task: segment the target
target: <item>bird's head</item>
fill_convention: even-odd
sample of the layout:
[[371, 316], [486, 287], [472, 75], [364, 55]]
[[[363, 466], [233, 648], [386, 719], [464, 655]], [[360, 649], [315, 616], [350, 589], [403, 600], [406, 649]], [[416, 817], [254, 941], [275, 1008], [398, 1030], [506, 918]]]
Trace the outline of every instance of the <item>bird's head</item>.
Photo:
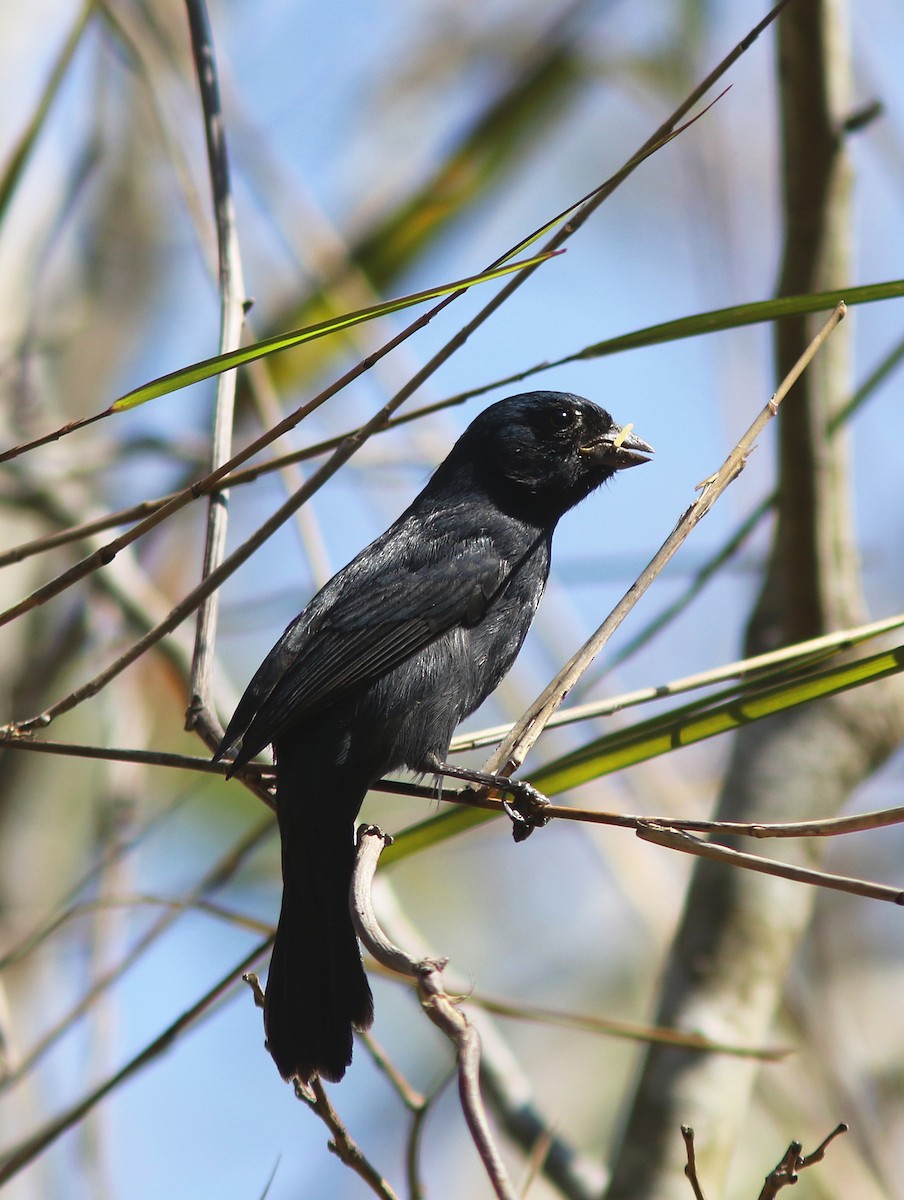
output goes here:
[[528, 508], [555, 520], [618, 471], [649, 461], [652, 447], [615, 423], [608, 412], [587, 399], [570, 393], [538, 391], [511, 396], [490, 406], [475, 418], [451, 451], [444, 467], [453, 471], [473, 469], [473, 479], [503, 503], [507, 496], [520, 512]]

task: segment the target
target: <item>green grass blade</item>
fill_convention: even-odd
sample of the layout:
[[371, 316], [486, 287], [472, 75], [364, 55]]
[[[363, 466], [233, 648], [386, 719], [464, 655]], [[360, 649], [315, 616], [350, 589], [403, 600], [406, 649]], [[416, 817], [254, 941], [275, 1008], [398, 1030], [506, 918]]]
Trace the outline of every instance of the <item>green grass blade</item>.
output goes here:
[[817, 293], [773, 298], [692, 315], [641, 329], [596, 343], [550, 365], [558, 366], [570, 362], [600, 357], [623, 351], [783, 318], [832, 310], [841, 300], [850, 305], [869, 303], [904, 296], [904, 280], [895, 280]]
[[26, 165], [65, 78], [94, 10], [94, 4], [86, 2], [76, 19], [54, 63], [31, 118], [15, 145], [0, 175], [0, 221], [1, 223], [17, 186], [22, 177]]
[[[580, 750], [559, 759], [527, 778], [549, 797], [599, 777], [804, 704], [897, 674], [904, 670], [904, 645], [854, 662], [797, 677], [769, 687], [735, 689], [680, 708], [596, 740]], [[462, 806], [443, 812], [403, 831], [382, 855], [386, 866], [473, 828], [499, 815], [491, 811]]]
[[284, 333], [190, 365], [160, 377], [118, 398], [111, 406], [110, 412], [124, 411], [260, 358], [345, 330], [364, 322], [400, 311], [416, 304], [439, 298], [541, 263], [553, 256], [548, 252], [529, 259], [500, 266], [465, 279], [380, 303], [355, 312], [343, 314], [304, 328]]
[[547, 794], [556, 794], [566, 789], [671, 751], [741, 727], [752, 722], [904, 671], [904, 645], [857, 661], [800, 676], [766, 687], [749, 685], [731, 694], [709, 699], [709, 703], [689, 705], [594, 741], [587, 746], [548, 765], [531, 777], [531, 782]]

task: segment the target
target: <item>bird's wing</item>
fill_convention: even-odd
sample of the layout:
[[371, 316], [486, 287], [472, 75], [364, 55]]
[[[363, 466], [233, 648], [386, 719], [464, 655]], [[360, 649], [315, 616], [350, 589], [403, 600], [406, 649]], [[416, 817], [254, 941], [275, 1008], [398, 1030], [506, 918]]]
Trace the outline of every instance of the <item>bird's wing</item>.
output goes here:
[[359, 687], [376, 680], [454, 626], [472, 624], [480, 620], [511, 567], [483, 538], [453, 556], [414, 568], [404, 563], [374, 564], [374, 570], [353, 572], [354, 562], [327, 587], [334, 593], [326, 605], [311, 604], [288, 628], [257, 671], [236, 710], [216, 755], [221, 758], [242, 739], [234, 765], [241, 766], [293, 724], [341, 699]]

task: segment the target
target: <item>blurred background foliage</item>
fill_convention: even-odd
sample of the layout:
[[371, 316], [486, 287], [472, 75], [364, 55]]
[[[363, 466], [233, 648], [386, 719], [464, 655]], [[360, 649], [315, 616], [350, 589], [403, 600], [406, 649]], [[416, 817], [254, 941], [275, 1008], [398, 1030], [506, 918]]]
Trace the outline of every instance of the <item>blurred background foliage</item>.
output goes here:
[[[476, 272], [614, 173], [765, 11], [748, 0], [560, 3], [386, 0], [379, 4], [210, 3], [253, 341]], [[217, 352], [220, 305], [205, 144], [183, 3], [35, 1], [0, 15], [3, 100], [0, 122], [0, 429], [8, 446], [102, 410], [129, 388]], [[240, 785], [187, 769], [41, 755], [5, 748], [0, 776], [0, 946], [3, 956], [2, 1156], [137, 1055], [259, 942], [278, 909], [278, 847], [264, 807]], [[727, 73], [731, 90], [698, 122], [641, 166], [553, 261], [546, 264], [421, 387], [408, 409], [484, 388], [509, 377], [655, 323], [765, 299], [774, 294], [786, 235], [774, 32], [768, 30]], [[518, 848], [498, 819], [387, 867], [391, 898], [433, 951], [449, 956], [462, 991], [525, 1007], [631, 1022], [650, 1021], [689, 881], [690, 861], [619, 830], [559, 821]], [[896, 907], [820, 891], [789, 971], [764, 966], [781, 1000], [760, 1046], [794, 1051], [761, 1069], [752, 1101], [730, 1076], [709, 1097], [732, 1148], [706, 1161], [713, 1193], [746, 1198], [796, 1135], [810, 1148], [843, 1119], [854, 1129], [802, 1183], [814, 1196], [903, 1197], [901, 987], [904, 941]], [[352, 1196], [366, 1188], [325, 1150], [326, 1131], [281, 1082], [263, 1049], [260, 1015], [240, 985], [144, 1070], [128, 1079], [5, 1185], [8, 1196], [263, 1195]], [[622, 478], [562, 523], [553, 577], [524, 655], [472, 728], [515, 718], [603, 617], [776, 386], [770, 325], [738, 328], [555, 367], [523, 384], [586, 393], [658, 448], [654, 466]], [[315, 589], [402, 509], [486, 398], [481, 394], [374, 438], [223, 586], [214, 702], [225, 717], [258, 661]], [[4, 719], [29, 719], [96, 674], [199, 582], [206, 511], [192, 504], [76, 586], [0, 629]], [[161, 398], [2, 465], [2, 544], [15, 547], [178, 489], [207, 471], [215, 381]], [[769, 568], [774, 529], [765, 518], [689, 607], [613, 670], [605, 662], [690, 589], [696, 574], [780, 482], [771, 429], [746, 469], [572, 697], [596, 700], [736, 660]], [[536, 1105], [574, 1177], [537, 1178], [531, 1196], [601, 1196], [641, 1065], [640, 1043], [539, 1020], [501, 1019], [486, 1035], [496, 1069]], [[832, 488], [850, 517], [863, 617], [895, 614], [903, 591], [899, 300], [857, 308], [846, 320], [842, 391], [870, 382], [851, 422], [851, 474], [833, 466]], [[878, 100], [883, 111], [846, 140], [852, 191], [844, 287], [904, 278], [904, 86], [899, 75], [904, 16], [893, 0], [863, 0], [849, 12], [853, 113]], [[45, 736], [61, 742], [204, 755], [204, 745], [183, 729], [193, 637], [189, 620], [91, 699], [55, 721]], [[425, 1188], [440, 1197], [490, 1194], [447, 1081], [452, 1059], [403, 984], [378, 978], [376, 1038], [415, 1087], [433, 1096], [420, 1154]], [[260, 362], [239, 377], [235, 444], [255, 438], [405, 326], [404, 313]], [[587, 808], [698, 818], [711, 814], [733, 750], [723, 737], [585, 784], [561, 800]], [[366, 421], [488, 301], [495, 283], [476, 288], [279, 441], [277, 453], [313, 445]], [[366, 1154], [403, 1195], [410, 1117], [363, 1046], [333, 1101]], [[872, 726], [888, 723], [869, 778], [849, 779], [851, 809], [900, 804], [899, 695], [884, 692]], [[895, 827], [833, 841], [824, 865], [843, 874], [899, 884], [902, 836]], [[239, 545], [314, 469], [304, 460], [231, 492], [229, 546]], [[0, 597], [7, 608], [111, 537], [117, 526], [3, 565]], [[547, 732], [530, 757], [527, 772], [630, 722], [620, 714]], [[395, 833], [436, 814], [424, 799], [373, 795], [365, 814]], [[731, 1006], [703, 1027], [744, 1043]], [[690, 1195], [688, 1183], [664, 1166], [656, 1195]], [[516, 1180], [527, 1161], [514, 1142], [505, 1147]]]

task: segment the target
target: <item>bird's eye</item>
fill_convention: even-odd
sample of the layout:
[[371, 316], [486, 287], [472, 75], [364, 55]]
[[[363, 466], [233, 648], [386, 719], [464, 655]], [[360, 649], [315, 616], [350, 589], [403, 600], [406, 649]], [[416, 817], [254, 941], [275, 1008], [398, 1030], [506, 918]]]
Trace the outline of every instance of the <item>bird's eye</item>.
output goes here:
[[550, 410], [548, 417], [548, 422], [551, 429], [555, 431], [565, 431], [573, 426], [575, 419], [575, 413], [570, 409], [565, 407], [561, 407]]

